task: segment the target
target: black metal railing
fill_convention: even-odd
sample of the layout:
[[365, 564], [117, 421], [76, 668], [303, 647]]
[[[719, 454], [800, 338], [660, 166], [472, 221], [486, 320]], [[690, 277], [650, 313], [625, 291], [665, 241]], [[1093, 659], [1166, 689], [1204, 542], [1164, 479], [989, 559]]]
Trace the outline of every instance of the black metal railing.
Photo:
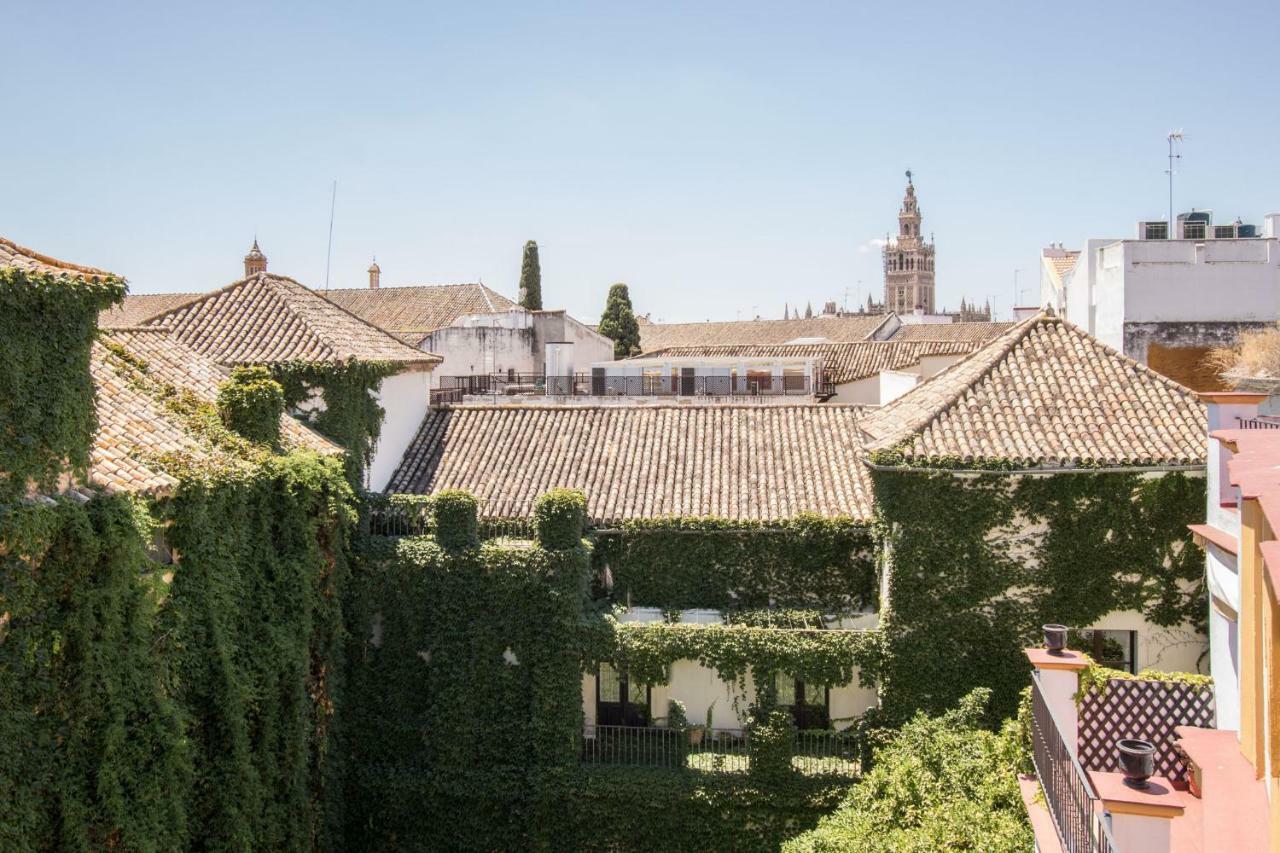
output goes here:
[[[609, 725], [587, 725], [581, 738], [580, 763], [590, 765], [620, 765], [731, 773], [747, 773], [751, 767], [750, 738], [749, 732], [725, 729], [679, 729]], [[857, 777], [861, 769], [859, 744], [852, 735], [831, 731], [797, 731], [793, 742], [791, 764], [796, 772], [808, 776]]]
[[1069, 853], [1113, 853], [1115, 847], [1095, 790], [1087, 775], [1068, 747], [1060, 727], [1042, 693], [1039, 675], [1034, 673], [1032, 688], [1032, 724], [1033, 758], [1037, 776], [1044, 793], [1046, 804], [1064, 848]]
[[[371, 496], [369, 515], [371, 535], [392, 537], [429, 535], [433, 533], [432, 496], [418, 495], [393, 495], [389, 496]], [[478, 499], [478, 533], [481, 540], [531, 540], [534, 536], [532, 521], [532, 507], [524, 500]]]
[[1242, 429], [1280, 429], [1280, 420], [1262, 416], [1248, 418], [1240, 416], [1236, 416], [1237, 424], [1237, 428]]
[[452, 403], [459, 403], [463, 402], [464, 396], [464, 390], [459, 387], [441, 387], [430, 390], [429, 403], [434, 406]]
[[835, 385], [827, 374], [814, 382], [807, 376], [688, 376], [674, 375], [650, 376], [614, 376], [580, 373], [561, 376], [509, 373], [483, 375], [441, 376], [438, 390], [433, 392], [432, 402], [460, 402], [459, 396], [540, 396], [559, 397], [586, 396], [609, 397], [726, 397], [736, 398], [788, 396], [831, 396]]

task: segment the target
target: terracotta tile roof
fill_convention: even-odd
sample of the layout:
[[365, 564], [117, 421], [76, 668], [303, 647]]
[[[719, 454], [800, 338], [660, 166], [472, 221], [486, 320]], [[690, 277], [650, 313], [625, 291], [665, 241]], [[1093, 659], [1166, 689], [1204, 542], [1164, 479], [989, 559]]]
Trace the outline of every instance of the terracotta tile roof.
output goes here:
[[891, 340], [813, 344], [741, 345], [673, 347], [644, 354], [644, 358], [689, 358], [722, 357], [766, 358], [811, 357], [823, 359], [824, 366], [837, 385], [877, 375], [882, 370], [899, 370], [918, 363], [923, 355], [967, 354], [979, 346], [977, 342], [957, 341], [901, 341]]
[[466, 488], [484, 501], [487, 515], [525, 517], [538, 496], [555, 487], [579, 488], [587, 494], [589, 515], [598, 523], [675, 515], [724, 517], [737, 520], [779, 520], [807, 510], [827, 516], [847, 515], [865, 520], [872, 516], [869, 480], [859, 460], [858, 407], [810, 404], [790, 406], [680, 406], [520, 407], [458, 406], [430, 411], [387, 488], [391, 492], [431, 493], [446, 488]]
[[440, 362], [440, 357], [411, 347], [291, 279], [263, 272], [178, 306], [146, 323], [171, 329], [177, 339], [222, 364], [268, 364], [292, 361], [331, 363], [352, 360], [393, 362], [408, 365]]
[[161, 294], [128, 294], [122, 303], [104, 311], [99, 314], [98, 323], [100, 328], [116, 328], [137, 326], [150, 319], [175, 307], [191, 301], [201, 295], [197, 293], [165, 293]]
[[[225, 374], [210, 360], [181, 344], [162, 328], [136, 328], [105, 331], [92, 348], [90, 370], [95, 389], [95, 405], [99, 426], [91, 452], [90, 483], [108, 491], [143, 492], [168, 492], [178, 481], [164, 470], [160, 457], [172, 454], [229, 467], [239, 464], [239, 457], [199, 436], [162, 403], [158, 389], [168, 385], [212, 403]], [[281, 415], [282, 434], [284, 446], [307, 448], [326, 455], [342, 453], [340, 448], [287, 415]], [[146, 366], [143, 373], [111, 349], [111, 345], [123, 347], [129, 357]]]
[[68, 275], [78, 278], [96, 279], [103, 278], [120, 278], [112, 273], [102, 270], [59, 260], [18, 245], [0, 236], [0, 267], [15, 267], [29, 273], [33, 272], [57, 275]]
[[1042, 314], [1015, 325], [997, 339], [858, 422], [871, 451], [901, 447], [906, 464], [1009, 462], [1025, 467], [1073, 466], [1078, 464], [1150, 466], [1203, 464], [1206, 455], [1205, 412], [1194, 393], [1102, 344], [1071, 323]]
[[460, 315], [501, 311], [517, 306], [514, 302], [482, 284], [435, 285], [369, 289], [334, 289], [323, 293], [327, 298], [369, 323], [415, 343], [434, 330], [451, 325]]
[[994, 339], [1016, 324], [1012, 322], [965, 322], [961, 323], [944, 323], [902, 324], [889, 339], [893, 341], [960, 341], [980, 344]]
[[649, 352], [676, 346], [710, 346], [748, 344], [780, 344], [803, 338], [819, 338], [835, 342], [868, 340], [893, 315], [848, 315], [840, 317], [828, 316], [787, 320], [761, 320], [691, 323], [649, 323], [640, 325], [641, 352]]
[[1080, 254], [1079, 250], [1067, 251], [1065, 255], [1055, 257], [1043, 256], [1043, 261], [1059, 285], [1065, 276], [1074, 269]]

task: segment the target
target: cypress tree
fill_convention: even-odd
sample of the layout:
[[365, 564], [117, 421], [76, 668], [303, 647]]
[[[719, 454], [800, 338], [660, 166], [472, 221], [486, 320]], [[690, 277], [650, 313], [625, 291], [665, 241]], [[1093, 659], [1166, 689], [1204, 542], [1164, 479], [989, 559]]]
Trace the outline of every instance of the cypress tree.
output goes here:
[[530, 310], [541, 310], [543, 306], [542, 302], [540, 266], [537, 243], [531, 240], [524, 244], [521, 274], [519, 284], [519, 304], [523, 307]]
[[598, 329], [601, 334], [613, 340], [615, 358], [623, 358], [640, 353], [640, 340], [639, 329], [626, 283], [616, 283], [610, 287], [606, 305]]

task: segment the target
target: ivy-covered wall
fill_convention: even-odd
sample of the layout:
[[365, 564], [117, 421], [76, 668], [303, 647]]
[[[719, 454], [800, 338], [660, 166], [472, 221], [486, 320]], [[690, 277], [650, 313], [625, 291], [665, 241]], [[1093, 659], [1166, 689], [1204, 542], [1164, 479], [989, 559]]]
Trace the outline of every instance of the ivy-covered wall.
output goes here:
[[124, 498], [106, 496], [83, 505], [64, 500], [51, 505], [11, 504], [0, 507], [0, 732], [0, 849], [11, 851], [62, 850], [180, 850], [191, 836], [188, 805], [192, 792], [192, 758], [185, 735], [184, 713], [168, 686], [170, 671], [155, 653], [157, 595], [164, 587], [159, 568], [148, 570], [137, 516], [145, 511]]
[[[82, 504], [64, 500], [0, 505], [0, 651], [0, 848], [7, 850], [334, 849], [342, 817], [333, 709], [340, 703], [341, 602], [347, 567], [347, 532], [353, 523], [351, 494], [339, 461], [301, 452], [267, 460], [252, 473], [239, 471], [220, 476], [191, 471], [173, 497], [159, 504], [102, 495]], [[145, 554], [156, 532], [173, 550], [175, 564], [156, 563]]]
[[1086, 627], [1113, 610], [1137, 610], [1156, 626], [1194, 625], [1203, 630], [1204, 606], [1202, 552], [1194, 546], [1186, 526], [1202, 517], [1206, 491], [1202, 477], [1175, 472], [1153, 476], [1103, 471], [1033, 476], [997, 474], [967, 475], [883, 469], [873, 471], [881, 533], [890, 545], [889, 605], [883, 617], [882, 701], [889, 717], [903, 722], [917, 710], [940, 714], [975, 687], [991, 687], [993, 720], [1010, 717], [1030, 672], [1021, 649], [1038, 640], [1042, 623], [1052, 622]]
[[112, 276], [86, 279], [26, 272], [0, 267], [0, 501], [24, 493], [29, 480], [46, 487], [65, 471], [83, 475], [96, 425], [89, 361], [98, 312], [123, 299], [125, 282]]
[[347, 472], [349, 480], [356, 489], [362, 488], [365, 470], [371, 460], [373, 449], [380, 434], [385, 413], [377, 399], [377, 393], [383, 380], [396, 372], [396, 366], [385, 362], [351, 361], [337, 364], [298, 362], [274, 365], [271, 371], [284, 390], [285, 406], [292, 411], [318, 391], [324, 408], [303, 413], [301, 419], [323, 435], [347, 450]]
[[603, 594], [606, 577], [611, 584], [612, 601], [665, 608], [711, 608], [724, 610], [771, 607], [815, 609], [828, 613], [844, 613], [876, 606], [876, 556], [868, 529], [849, 518], [828, 519], [808, 514], [770, 525], [710, 518], [660, 519], [626, 522], [620, 529], [595, 533], [597, 590]]
[[[379, 850], [609, 849], [614, 850], [775, 850], [788, 835], [810, 828], [837, 803], [848, 781], [805, 778], [790, 771], [790, 715], [785, 731], [758, 721], [753, 740], [761, 749], [748, 774], [712, 774], [631, 767], [581, 767], [577, 758], [582, 727], [582, 673], [600, 659], [620, 662], [638, 676], [660, 682], [673, 659], [703, 659], [734, 679], [753, 667], [792, 669], [816, 680], [849, 681], [867, 635], [818, 631], [777, 631], [745, 625], [710, 629], [668, 624], [651, 633], [594, 614], [588, 594], [592, 549], [582, 538], [584, 500], [580, 494], [557, 491], [539, 500], [533, 526], [539, 538], [529, 545], [477, 543], [474, 521], [475, 502], [463, 493], [440, 494], [430, 505], [433, 536], [374, 540], [368, 562], [359, 570], [349, 608], [351, 666], [343, 731], [349, 732], [348, 847]], [[771, 762], [766, 753], [771, 742], [781, 758]]]
[[[582, 725], [579, 643], [590, 564], [590, 548], [581, 538], [581, 522], [570, 547], [480, 545], [475, 535], [475, 501], [468, 494], [452, 493], [433, 501], [435, 538], [419, 537], [374, 540], [358, 577], [349, 606], [351, 689], [346, 716], [352, 772], [347, 804], [360, 812], [347, 845], [364, 849], [503, 848], [504, 832], [523, 834], [531, 830], [520, 823], [525, 796], [517, 783], [510, 803], [493, 799], [506, 780], [547, 768], [577, 769], [577, 736]], [[423, 795], [406, 811], [394, 792], [406, 784]], [[477, 820], [473, 837], [460, 829]]]

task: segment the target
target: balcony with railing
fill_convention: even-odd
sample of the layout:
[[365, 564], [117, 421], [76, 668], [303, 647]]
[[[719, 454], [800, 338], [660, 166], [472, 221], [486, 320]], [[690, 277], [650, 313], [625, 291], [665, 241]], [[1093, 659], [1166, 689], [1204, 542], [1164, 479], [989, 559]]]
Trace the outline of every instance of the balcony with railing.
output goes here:
[[1096, 791], [1088, 775], [1064, 740], [1063, 729], [1044, 696], [1039, 672], [1035, 672], [1032, 683], [1032, 726], [1033, 760], [1037, 777], [1044, 794], [1044, 799], [1063, 849], [1069, 853], [1114, 853], [1117, 849]]
[[673, 374], [638, 376], [610, 375], [596, 372], [561, 375], [509, 373], [442, 376], [437, 389], [432, 392], [432, 403], [439, 404], [461, 402], [470, 397], [517, 398], [572, 398], [576, 397], [615, 398], [722, 398], [734, 400], [757, 400], [761, 398], [831, 397], [835, 386], [826, 372], [816, 379], [806, 375], [746, 375], [742, 376]]
[[[611, 725], [589, 725], [584, 728], [580, 743], [580, 763], [586, 765], [615, 765], [729, 773], [748, 773], [751, 763], [750, 731], [705, 728], [681, 729]], [[791, 767], [800, 775], [851, 778], [861, 775], [861, 744], [850, 734], [824, 730], [802, 730], [794, 733], [791, 752]]]

